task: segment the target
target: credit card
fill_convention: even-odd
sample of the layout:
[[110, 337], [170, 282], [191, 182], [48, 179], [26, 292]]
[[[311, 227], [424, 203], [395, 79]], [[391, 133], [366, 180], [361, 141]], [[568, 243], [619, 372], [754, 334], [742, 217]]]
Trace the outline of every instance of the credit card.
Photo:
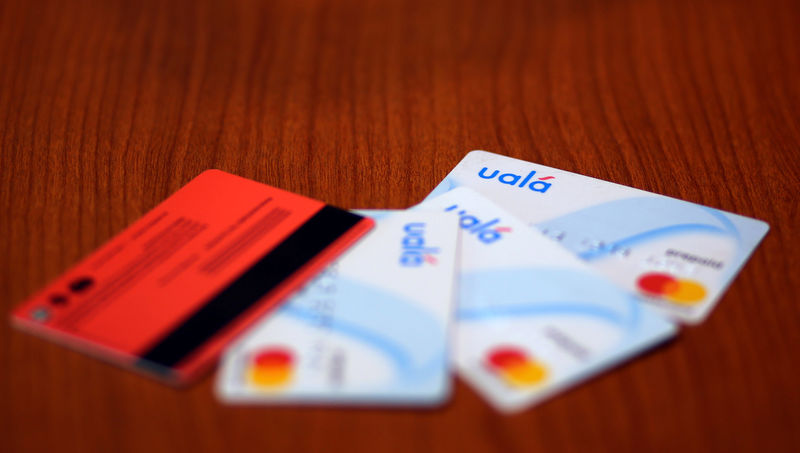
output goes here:
[[[440, 212], [413, 211], [375, 212], [376, 227], [363, 239], [284, 305], [266, 317], [225, 352], [217, 379], [217, 394], [223, 401], [243, 403], [278, 403], [384, 405], [432, 405], [442, 402], [449, 394], [450, 384], [448, 346], [449, 326], [452, 315], [454, 280], [458, 231], [455, 219]], [[367, 216], [371, 211], [359, 211]]]
[[689, 323], [699, 323], [706, 317], [770, 227], [764, 222], [684, 201], [484, 151], [471, 151], [427, 198], [431, 198], [463, 185], [480, 192], [528, 224], [553, 239], [618, 285], [673, 319]]
[[500, 411], [515, 412], [536, 403], [670, 337], [676, 330], [674, 326], [628, 293], [615, 286], [560, 246], [532, 229], [478, 193], [467, 188], [458, 188], [420, 204], [420, 208], [442, 211], [458, 219], [461, 229], [461, 258], [455, 327], [454, 358], [459, 374]]
[[135, 370], [142, 371], [172, 383], [186, 383], [214, 364], [224, 345], [251, 323], [307, 281], [372, 227], [372, 220], [305, 197], [216, 170], [204, 172], [126, 229], [18, 307], [12, 315], [13, 324], [25, 330]]

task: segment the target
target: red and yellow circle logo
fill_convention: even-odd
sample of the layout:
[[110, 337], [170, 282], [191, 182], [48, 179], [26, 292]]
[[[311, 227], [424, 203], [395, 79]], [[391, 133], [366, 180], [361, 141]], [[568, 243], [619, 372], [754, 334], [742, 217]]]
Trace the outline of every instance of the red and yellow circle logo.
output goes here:
[[546, 380], [548, 373], [547, 368], [542, 364], [531, 358], [522, 350], [518, 348], [509, 346], [503, 346], [492, 349], [486, 356], [486, 366], [503, 380], [508, 385], [515, 388], [525, 388], [540, 384]]
[[667, 300], [674, 303], [682, 305], [693, 305], [702, 301], [706, 295], [706, 290], [704, 286], [698, 282], [693, 280], [677, 278], [665, 273], [652, 272], [640, 276], [637, 282], [638, 288], [645, 294]]
[[291, 381], [293, 370], [293, 364], [294, 360], [290, 350], [283, 347], [277, 347], [273, 346], [259, 350], [251, 356], [250, 362], [248, 367], [247, 376], [248, 381], [253, 385], [257, 387], [273, 389], [283, 387]]

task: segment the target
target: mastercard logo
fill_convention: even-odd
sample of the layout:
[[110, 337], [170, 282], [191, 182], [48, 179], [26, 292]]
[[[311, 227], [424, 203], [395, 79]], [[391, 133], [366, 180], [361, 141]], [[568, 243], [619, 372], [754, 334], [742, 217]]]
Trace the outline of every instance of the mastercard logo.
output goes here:
[[293, 372], [294, 359], [290, 350], [283, 347], [269, 347], [259, 351], [252, 355], [247, 371], [247, 378], [250, 383], [257, 387], [274, 389], [282, 387], [288, 384], [291, 380]]
[[488, 353], [486, 357], [486, 365], [490, 370], [504, 381], [508, 386], [516, 388], [526, 388], [540, 384], [545, 381], [548, 375], [547, 367], [530, 357], [521, 349], [514, 347], [505, 346], [495, 348]]
[[667, 300], [674, 303], [684, 305], [693, 305], [703, 300], [707, 293], [705, 287], [698, 282], [692, 280], [677, 278], [668, 274], [654, 272], [642, 275], [637, 281], [637, 285], [640, 290], [646, 294], [652, 296]]

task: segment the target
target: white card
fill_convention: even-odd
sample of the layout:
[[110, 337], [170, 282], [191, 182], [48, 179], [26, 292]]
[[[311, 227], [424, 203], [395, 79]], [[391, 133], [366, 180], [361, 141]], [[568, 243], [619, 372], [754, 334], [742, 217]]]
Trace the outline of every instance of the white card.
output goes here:
[[489, 198], [529, 225], [542, 231], [619, 286], [647, 302], [667, 316], [689, 323], [699, 323], [705, 318], [768, 230], [767, 223], [699, 205], [588, 177], [484, 151], [471, 151], [427, 198], [431, 199], [457, 187], [469, 187]]
[[455, 219], [445, 213], [420, 211], [360, 211], [376, 219], [375, 228], [309, 285], [249, 331], [224, 354], [217, 382], [218, 397], [227, 402], [272, 403], [432, 405], [443, 402], [450, 390], [448, 338], [452, 316], [455, 267], [459, 231]]
[[522, 409], [599, 372], [673, 335], [676, 328], [626, 292], [619, 289], [560, 246], [532, 229], [481, 195], [467, 188], [458, 188], [418, 205], [427, 210], [440, 210], [458, 219], [461, 227], [461, 260], [454, 346], [457, 371], [499, 410], [509, 412]]

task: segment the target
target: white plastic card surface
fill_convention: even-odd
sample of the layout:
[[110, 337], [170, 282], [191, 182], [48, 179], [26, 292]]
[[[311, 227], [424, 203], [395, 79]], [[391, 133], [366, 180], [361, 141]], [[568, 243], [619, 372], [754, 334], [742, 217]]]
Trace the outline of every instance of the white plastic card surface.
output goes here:
[[319, 277], [249, 332], [224, 355], [217, 383], [218, 397], [227, 402], [266, 403], [433, 405], [444, 402], [450, 391], [449, 339], [452, 316], [455, 268], [459, 230], [455, 219], [445, 213], [422, 211], [359, 211], [376, 219], [375, 228]]
[[627, 292], [616, 287], [562, 247], [532, 229], [481, 195], [467, 188], [458, 188], [418, 205], [427, 210], [440, 210], [458, 220], [461, 228], [461, 259], [454, 343], [454, 361], [460, 374], [498, 409], [507, 412], [521, 410], [664, 340], [675, 333], [675, 327]]
[[490, 199], [527, 224], [541, 231], [619, 286], [670, 317], [684, 322], [699, 323], [705, 318], [768, 230], [768, 225], [764, 222], [652, 193], [484, 151], [471, 151], [426, 199], [432, 198], [458, 187], [470, 187]]

